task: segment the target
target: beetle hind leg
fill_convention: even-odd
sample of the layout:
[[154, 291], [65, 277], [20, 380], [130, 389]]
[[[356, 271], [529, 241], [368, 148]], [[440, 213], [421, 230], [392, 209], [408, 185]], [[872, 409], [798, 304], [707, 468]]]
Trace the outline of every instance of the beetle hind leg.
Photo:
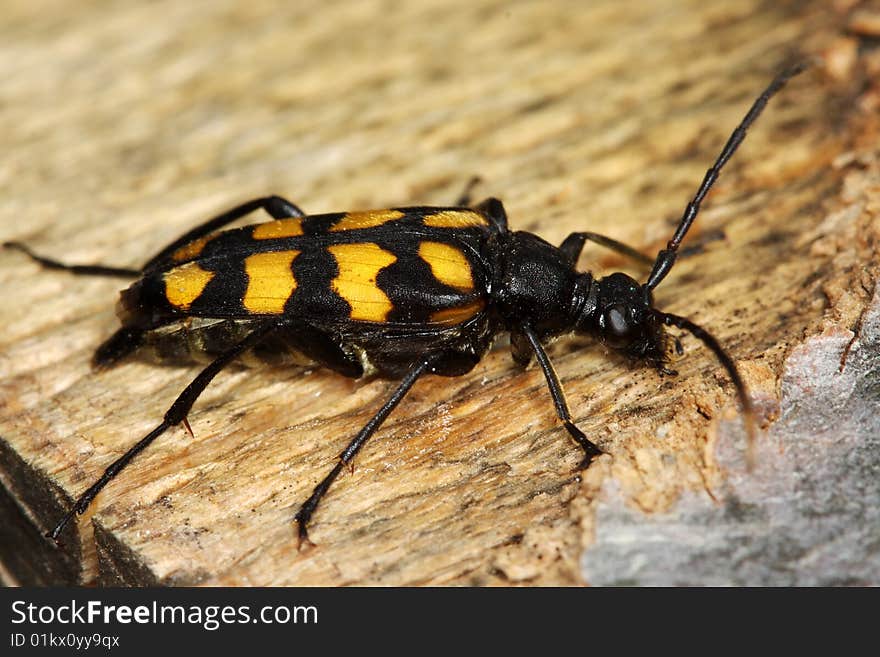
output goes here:
[[109, 338], [102, 343], [96, 350], [92, 358], [92, 366], [97, 369], [102, 369], [110, 367], [139, 348], [143, 343], [145, 331], [141, 329], [126, 327], [119, 329]]
[[274, 196], [262, 197], [245, 202], [207, 220], [188, 231], [164, 247], [145, 264], [143, 269], [146, 270], [170, 258], [174, 252], [197, 239], [204, 237], [259, 209], [263, 209], [274, 219], [295, 218], [304, 217], [305, 213], [296, 205], [282, 197]]
[[[246, 338], [215, 359], [194, 378], [167, 410], [161, 423], [131, 447], [120, 457], [108, 466], [102, 475], [83, 493], [78, 497], [71, 508], [46, 536], [57, 542], [67, 523], [77, 515], [83, 514], [99, 492], [128, 465], [131, 460], [171, 427], [186, 422], [188, 414], [195, 402], [216, 375], [238, 356], [260, 342], [284, 324], [283, 320], [263, 324]], [[120, 344], [125, 342], [125, 338], [120, 338]], [[110, 344], [115, 337], [104, 344]]]
[[326, 333], [303, 322], [291, 322], [290, 327], [281, 337], [290, 347], [300, 352], [320, 365], [349, 378], [360, 378], [364, 373], [363, 365], [358, 359], [346, 353], [337, 342]]
[[121, 278], [137, 278], [140, 274], [140, 270], [136, 269], [115, 267], [98, 264], [69, 264], [37, 254], [26, 245], [16, 241], [3, 242], [4, 248], [21, 252], [45, 268], [54, 270], [65, 271], [75, 275], [112, 277]]

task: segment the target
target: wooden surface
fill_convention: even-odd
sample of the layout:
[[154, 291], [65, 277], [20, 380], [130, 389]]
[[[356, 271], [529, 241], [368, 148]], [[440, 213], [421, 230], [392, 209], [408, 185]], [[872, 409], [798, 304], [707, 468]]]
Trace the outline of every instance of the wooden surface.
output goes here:
[[[596, 230], [654, 253], [664, 244], [690, 194], [751, 101], [784, 63], [808, 56], [818, 63], [777, 96], [723, 176], [686, 243], [692, 250], [657, 291], [658, 306], [705, 324], [738, 359], [766, 426], [774, 417], [781, 364], [791, 349], [816, 332], [854, 330], [877, 279], [880, 190], [877, 151], [880, 63], [868, 5], [849, 2], [423, 2], [281, 3], [263, 2], [41, 3], [7, 0], [0, 30], [1, 240], [14, 238], [67, 260], [132, 266], [211, 213], [262, 193], [281, 193], [311, 212], [450, 202], [471, 174], [485, 178], [479, 193], [503, 198], [513, 228], [531, 230], [556, 243], [572, 230]], [[722, 420], [740, 427], [732, 388], [714, 358], [689, 337], [675, 379], [632, 365], [587, 340], [562, 340], [550, 349], [579, 425], [609, 453], [578, 481], [573, 472], [580, 452], [557, 424], [540, 370], [519, 371], [501, 347], [466, 377], [421, 381], [326, 497], [311, 526], [317, 549], [298, 553], [292, 515], [345, 445], [392, 389], [387, 381], [354, 382], [324, 371], [238, 370], [221, 374], [190, 414], [195, 441], [181, 428], [166, 433], [98, 497], [62, 550], [41, 536], [107, 465], [153, 426], [197, 370], [131, 362], [99, 375], [89, 370], [90, 353], [117, 325], [113, 310], [120, 283], [43, 271], [16, 253], [0, 252], [0, 556], [7, 579], [24, 583], [229, 584], [581, 584], [578, 557], [593, 535], [593, 493], [610, 477], [633, 506], [649, 514], [668, 510], [683, 491], [711, 489], [726, 476], [713, 459], [712, 442]], [[580, 264], [599, 273], [626, 266], [620, 259], [589, 246]]]

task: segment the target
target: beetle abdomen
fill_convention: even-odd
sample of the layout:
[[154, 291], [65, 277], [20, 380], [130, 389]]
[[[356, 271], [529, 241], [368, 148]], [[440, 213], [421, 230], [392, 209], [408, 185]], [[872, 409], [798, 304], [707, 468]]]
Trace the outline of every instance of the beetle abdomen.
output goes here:
[[[209, 363], [234, 345], [240, 342], [252, 332], [255, 324], [253, 320], [234, 320], [193, 318], [176, 322], [145, 332], [138, 355], [148, 361], [168, 365], [183, 365], [197, 363]], [[269, 366], [310, 366], [315, 364], [313, 360], [287, 342], [282, 333], [242, 354], [236, 362], [249, 367]]]

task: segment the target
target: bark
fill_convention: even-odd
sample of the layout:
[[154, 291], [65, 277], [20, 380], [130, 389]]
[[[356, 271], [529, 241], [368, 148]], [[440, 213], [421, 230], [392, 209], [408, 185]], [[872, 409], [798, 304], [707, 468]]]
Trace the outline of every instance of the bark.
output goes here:
[[[0, 252], [0, 560], [6, 579], [23, 583], [303, 585], [381, 584], [782, 583], [878, 583], [876, 473], [877, 329], [880, 62], [870, 4], [846, 2], [464, 2], [283, 4], [254, 2], [35, 5], [7, 1], [0, 33], [1, 127], [6, 139], [1, 175], [0, 240], [23, 240], [40, 252], [73, 261], [135, 266], [201, 219], [251, 197], [278, 192], [310, 212], [451, 202], [471, 175], [483, 176], [480, 193], [504, 200], [513, 229], [534, 231], [555, 244], [576, 229], [600, 232], [654, 255], [668, 240], [690, 195], [753, 99], [787, 62], [809, 58], [815, 65], [776, 96], [720, 179], [685, 243], [687, 253], [656, 292], [657, 306], [694, 319], [713, 333], [739, 363], [762, 422], [754, 472], [744, 466], [744, 435], [733, 388], [715, 358], [687, 335], [675, 378], [638, 366], [585, 339], [562, 339], [550, 349], [578, 425], [608, 452], [581, 477], [574, 473], [580, 452], [557, 421], [539, 369], [519, 370], [503, 347], [495, 350], [467, 377], [421, 380], [332, 489], [313, 519], [314, 550], [298, 552], [292, 515], [394, 386], [385, 380], [351, 381], [324, 370], [229, 370], [218, 377], [189, 415], [195, 438], [179, 427], [163, 436], [103, 491], [59, 549], [42, 536], [107, 465], [160, 421], [167, 407], [199, 370], [133, 361], [101, 373], [89, 369], [90, 352], [113, 331], [118, 280], [81, 278], [41, 269], [13, 251]], [[646, 272], [592, 245], [580, 260], [584, 270]], [[770, 513], [799, 495], [799, 472], [808, 472], [810, 500], [787, 514]], [[817, 514], [821, 524], [786, 554], [783, 544]], [[851, 536], [841, 559], [832, 559], [834, 536]], [[825, 499], [842, 485], [853, 506]]]

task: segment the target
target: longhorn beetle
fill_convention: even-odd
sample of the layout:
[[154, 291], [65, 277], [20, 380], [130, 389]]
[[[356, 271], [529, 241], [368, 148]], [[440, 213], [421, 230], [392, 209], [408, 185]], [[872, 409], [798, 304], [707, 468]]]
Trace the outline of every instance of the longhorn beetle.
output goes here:
[[[573, 232], [557, 247], [528, 232], [509, 230], [504, 205], [494, 197], [468, 208], [473, 180], [454, 207], [407, 207], [369, 211], [310, 215], [278, 195], [251, 200], [208, 220], [165, 246], [140, 269], [65, 264], [36, 254], [18, 241], [4, 246], [21, 251], [44, 266], [77, 274], [136, 278], [122, 294], [116, 310], [122, 326], [96, 350], [92, 363], [99, 368], [112, 365], [140, 349], [151, 349], [161, 358], [177, 360], [200, 356], [211, 359], [167, 410], [161, 423], [114, 461], [47, 535], [55, 541], [75, 514], [82, 514], [102, 488], [166, 430], [181, 423], [191, 432], [186, 416], [211, 380], [233, 360], [245, 354], [277, 362], [310, 362], [354, 378], [373, 373], [400, 381], [393, 393], [342, 452], [338, 461], [295, 514], [301, 544], [308, 544], [308, 522], [335, 479], [424, 373], [456, 377], [472, 370], [500, 332], [509, 331], [512, 358], [524, 367], [534, 355], [543, 372], [559, 419], [584, 453], [579, 468], [585, 468], [603, 451], [573, 423], [560, 381], [542, 345], [549, 339], [567, 332], [589, 335], [664, 372], [670, 326], [688, 331], [712, 351], [733, 381], [751, 446], [755, 430], [751, 402], [734, 361], [711, 334], [687, 318], [656, 309], [652, 293], [673, 267], [680, 246], [713, 183], [771, 97], [805, 66], [799, 65], [779, 73], [756, 100], [731, 136], [686, 208], [674, 234], [653, 261], [625, 243], [591, 232]], [[644, 285], [620, 272], [598, 279], [574, 268], [587, 240], [653, 266]], [[261, 208], [275, 220], [222, 231], [223, 227]]]

